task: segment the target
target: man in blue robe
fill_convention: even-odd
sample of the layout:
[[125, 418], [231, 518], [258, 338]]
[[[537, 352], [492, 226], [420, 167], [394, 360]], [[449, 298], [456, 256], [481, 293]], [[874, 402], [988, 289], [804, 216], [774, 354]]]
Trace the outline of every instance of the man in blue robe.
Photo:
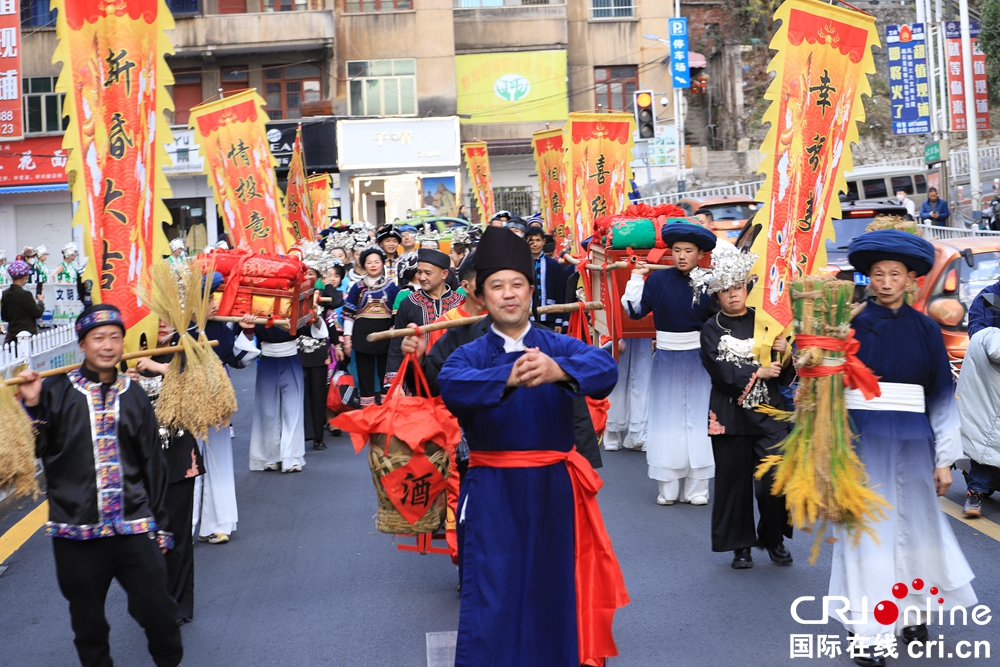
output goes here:
[[[939, 325], [904, 302], [908, 283], [929, 271], [934, 261], [934, 246], [918, 236], [895, 230], [880, 230], [859, 235], [849, 245], [849, 260], [856, 270], [870, 277], [873, 295], [851, 323], [861, 347], [857, 356], [878, 377], [881, 396], [866, 401], [859, 390], [845, 390], [845, 402], [858, 432], [857, 449], [871, 484], [888, 502], [887, 518], [875, 524], [878, 540], [866, 534], [857, 542], [837, 524], [829, 594], [850, 599], [848, 631], [853, 632], [862, 654], [854, 653], [855, 663], [864, 667], [884, 666], [886, 658], [875, 650], [875, 636], [901, 634], [906, 644], [928, 640], [926, 609], [944, 609], [945, 618], [955, 605], [971, 610], [977, 600], [970, 583], [974, 576], [935, 497], [944, 495], [951, 483], [950, 465], [962, 455], [959, 418], [949, 364]], [[883, 625], [875, 617], [873, 607], [881, 600], [891, 600], [900, 611], [894, 623]], [[906, 584], [901, 591], [893, 588], [899, 581]]]
[[[470, 448], [470, 465], [459, 501], [461, 599], [456, 667], [539, 665], [562, 667], [602, 664], [605, 657], [617, 654], [610, 631], [615, 609], [628, 603], [622, 576], [595, 503], [600, 479], [574, 447], [574, 396], [606, 397], [618, 380], [615, 362], [607, 352], [533, 325], [529, 322], [535, 268], [528, 246], [509, 230], [490, 227], [485, 231], [475, 258], [477, 272], [476, 293], [481, 293], [492, 321], [489, 332], [452, 352], [438, 376], [441, 394], [448, 408], [460, 419]], [[574, 544], [581, 546], [579, 576]]]
[[643, 262], [637, 264], [621, 298], [622, 305], [631, 319], [641, 319], [652, 312], [656, 331], [656, 345], [649, 384], [646, 451], [649, 477], [658, 483], [657, 504], [672, 505], [678, 500], [696, 505], [706, 505], [709, 497], [709, 480], [715, 475], [715, 462], [705, 416], [710, 416], [709, 401], [712, 382], [700, 359], [700, 331], [712, 312], [709, 298], [703, 294], [694, 294], [690, 274], [705, 253], [715, 248], [716, 238], [712, 232], [696, 224], [679, 222], [663, 226], [662, 239], [672, 251], [674, 268], [652, 270]]

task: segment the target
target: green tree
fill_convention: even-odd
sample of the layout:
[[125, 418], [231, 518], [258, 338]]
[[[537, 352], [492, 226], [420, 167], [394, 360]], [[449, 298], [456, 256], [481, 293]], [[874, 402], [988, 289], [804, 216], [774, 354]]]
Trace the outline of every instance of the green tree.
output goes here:
[[987, 67], [989, 98], [991, 106], [1000, 105], [1000, 0], [984, 0], [980, 3], [980, 45], [986, 57]]

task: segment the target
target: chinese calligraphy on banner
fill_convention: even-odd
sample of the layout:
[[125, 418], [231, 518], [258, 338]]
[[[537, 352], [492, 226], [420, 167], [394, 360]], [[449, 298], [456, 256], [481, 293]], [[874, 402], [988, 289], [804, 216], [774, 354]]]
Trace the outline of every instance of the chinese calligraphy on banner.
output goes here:
[[307, 181], [307, 185], [309, 193], [309, 200], [312, 207], [312, 212], [311, 219], [317, 234], [329, 225], [328, 218], [329, 214], [330, 174], [323, 173], [310, 176]]
[[275, 161], [270, 152], [265, 125], [267, 117], [262, 108], [263, 100], [254, 89], [239, 92], [220, 100], [200, 105], [191, 109], [189, 122], [201, 147], [216, 203], [222, 212], [226, 227], [236, 247], [249, 249], [256, 253], [283, 254], [288, 250], [282, 232], [286, 217], [274, 170]]
[[92, 301], [113, 304], [121, 310], [128, 330], [127, 346], [138, 350], [138, 337], [145, 332], [154, 340], [158, 322], [137, 295], [149, 284], [151, 264], [169, 254], [162, 224], [171, 218], [162, 200], [171, 194], [161, 166], [168, 163], [164, 146], [173, 140], [162, 113], [172, 106], [165, 88], [174, 82], [163, 56], [173, 51], [164, 31], [174, 28], [173, 19], [163, 0], [131, 0], [110, 4], [97, 0], [52, 0], [57, 13], [56, 32], [58, 43], [54, 59], [64, 65], [55, 91], [67, 94], [63, 108], [70, 120], [62, 145], [69, 152], [67, 170], [74, 200], [80, 202], [72, 221], [83, 228], [84, 250], [89, 259], [83, 278], [93, 281]]
[[468, 142], [461, 145], [478, 207], [480, 212], [480, 216], [484, 221], [489, 219], [494, 213], [493, 193], [491, 183], [491, 177], [487, 146], [486, 142]]
[[532, 142], [540, 188], [540, 207], [547, 231], [555, 237], [560, 248], [566, 247], [568, 240], [572, 235], [567, 225], [566, 207], [567, 179], [564, 146], [564, 134], [562, 129], [536, 131], [532, 136]]
[[[946, 49], [946, 58], [949, 106], [952, 131], [968, 131], [965, 103], [963, 56], [961, 37], [961, 26], [959, 21], [947, 21], [945, 25]], [[978, 130], [990, 130], [986, 64], [985, 56], [979, 45], [980, 22], [971, 19], [970, 25], [976, 124]]]
[[21, 39], [20, 26], [21, 22], [19, 0], [0, 0], [0, 141], [15, 141], [23, 138], [23, 125], [21, 89]]
[[875, 71], [871, 47], [879, 45], [874, 16], [812, 0], [786, 0], [774, 14], [781, 24], [770, 45], [778, 51], [768, 66], [777, 73], [764, 96], [770, 103], [762, 121], [771, 125], [760, 150], [766, 155], [759, 169], [766, 177], [755, 198], [764, 204], [754, 219], [764, 224], [751, 249], [759, 257], [753, 271], [761, 280], [750, 294], [747, 304], [756, 307], [756, 337], [765, 347], [792, 322], [790, 283], [826, 263], [825, 241], [835, 236], [830, 220], [841, 215], [838, 193], [847, 189], [844, 174], [853, 168], [850, 145], [858, 140], [857, 122], [865, 119], [861, 96], [871, 94], [867, 76]]
[[886, 35], [892, 126], [893, 134], [917, 134], [930, 132], [930, 108], [925, 29], [923, 22], [906, 25], [886, 25]]
[[571, 227], [570, 250], [575, 253], [579, 251], [582, 242], [593, 234], [593, 222], [597, 217], [619, 213], [627, 207], [630, 184], [634, 124], [633, 114], [617, 113], [571, 113], [565, 131], [569, 142], [567, 153], [571, 203]]
[[311, 219], [312, 211], [304, 165], [305, 160], [303, 149], [301, 124], [296, 131], [292, 157], [289, 164], [285, 201], [287, 212], [287, 220], [282, 225], [282, 234], [286, 248], [290, 248], [301, 240], [311, 241], [315, 239], [315, 233]]

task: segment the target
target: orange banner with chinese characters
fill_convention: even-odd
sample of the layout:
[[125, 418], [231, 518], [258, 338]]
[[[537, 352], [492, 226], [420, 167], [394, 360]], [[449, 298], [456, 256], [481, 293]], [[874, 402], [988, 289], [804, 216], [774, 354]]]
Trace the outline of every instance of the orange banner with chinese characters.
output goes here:
[[566, 205], [567, 181], [566, 164], [564, 148], [564, 133], [561, 128], [535, 132], [532, 136], [532, 145], [539, 179], [541, 211], [547, 232], [552, 233], [561, 249], [567, 247], [571, 232], [567, 224]]
[[494, 206], [490, 167], [486, 142], [467, 142], [462, 145], [463, 152], [481, 218], [485, 222], [495, 213]]
[[570, 236], [570, 251], [578, 253], [582, 242], [592, 235], [594, 220], [598, 217], [620, 213], [628, 206], [633, 142], [634, 118], [631, 114], [617, 113], [570, 113], [564, 136], [569, 143], [566, 154], [571, 210], [569, 214]]
[[759, 276], [758, 286], [750, 293], [748, 304], [757, 308], [756, 336], [763, 349], [768, 349], [775, 336], [790, 327], [792, 320], [790, 285], [795, 280], [826, 265], [826, 240], [835, 238], [831, 219], [841, 215], [838, 192], [847, 190], [844, 174], [853, 170], [850, 143], [858, 141], [857, 122], [865, 119], [862, 96], [871, 94], [867, 76], [876, 72], [871, 47], [879, 45], [874, 16], [812, 0], [788, 0], [777, 9], [774, 19], [782, 23], [769, 46], [777, 51], [768, 68], [777, 72], [764, 97], [771, 102], [762, 120], [771, 126], [760, 149], [766, 156], [759, 169], [766, 177], [755, 198], [764, 204], [753, 220], [763, 225], [751, 249], [760, 256], [753, 271]]
[[265, 124], [268, 120], [261, 97], [252, 89], [236, 93], [223, 99], [196, 106], [190, 111], [189, 126], [194, 130], [203, 155], [215, 198], [235, 247], [248, 249], [255, 253], [284, 254], [291, 246], [286, 244], [284, 230], [287, 220], [274, 169], [276, 162], [270, 151]]
[[316, 234], [329, 226], [328, 216], [329, 198], [331, 183], [329, 174], [324, 173], [311, 176], [307, 179], [307, 186], [309, 193], [309, 198], [312, 209], [311, 220]]
[[286, 247], [291, 247], [301, 240], [311, 241], [315, 239], [315, 232], [311, 218], [312, 212], [305, 169], [301, 125], [298, 125], [296, 132], [292, 156], [290, 160], [285, 196], [285, 204], [287, 212], [287, 224], [283, 225], [283, 236]]
[[174, 29], [173, 17], [162, 0], [53, 0], [51, 7], [57, 11], [56, 32], [58, 43], [53, 60], [64, 64], [55, 92], [66, 93], [63, 110], [70, 120], [62, 144], [69, 154], [66, 167], [74, 201], [80, 202], [72, 223], [83, 228], [83, 250], [89, 259], [83, 279], [92, 281], [91, 295], [94, 302], [113, 304], [121, 310], [128, 330], [127, 345], [136, 350], [142, 332], [154, 341], [158, 322], [140, 298], [141, 286], [151, 284], [150, 265], [170, 254], [162, 224], [172, 220], [162, 200], [171, 194], [162, 166], [169, 163], [164, 146], [173, 140], [163, 112], [174, 107], [165, 88], [174, 82], [164, 57], [174, 51], [164, 31]]

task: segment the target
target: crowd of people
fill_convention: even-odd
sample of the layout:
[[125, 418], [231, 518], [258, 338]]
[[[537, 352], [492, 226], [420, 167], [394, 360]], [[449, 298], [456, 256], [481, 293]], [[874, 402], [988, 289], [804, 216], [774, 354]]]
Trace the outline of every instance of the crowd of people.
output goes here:
[[[770, 492], [773, 473], [754, 479], [760, 461], [789, 433], [790, 423], [777, 418], [797, 377], [790, 339], [776, 338], [770, 363], [755, 357], [755, 312], [745, 304], [754, 284], [754, 255], [718, 241], [705, 223], [679, 222], [663, 226], [662, 239], [674, 258], [669, 269], [637, 262], [619, 305], [631, 319], [652, 315], [656, 338], [622, 340], [617, 364], [608, 351], [568, 334], [567, 317], [537, 312], [541, 306], [578, 300], [579, 268], [571, 258], [554, 256], [554, 243], [537, 221], [500, 212], [481, 234], [475, 227], [452, 230], [450, 253], [440, 251], [439, 239], [406, 227], [357, 225], [323, 232], [319, 243], [302, 243], [299, 251], [316, 289], [313, 322], [294, 331], [255, 323], [250, 315], [233, 324], [210, 321], [205, 331], [221, 361], [233, 370], [258, 362], [248, 465], [252, 471], [303, 472], [307, 440], [317, 452], [328, 447], [327, 394], [351, 376], [362, 408], [381, 403], [409, 354], [463, 427], [455, 462], [460, 484], [456, 515], [461, 601], [456, 665], [541, 664], [574, 667], [617, 654], [610, 628], [614, 610], [629, 601], [619, 566], [596, 505], [601, 450], [644, 449], [658, 505], [708, 505], [712, 478], [711, 550], [732, 553], [732, 568], [750, 570], [754, 548], [763, 549], [776, 566], [794, 562], [784, 541], [792, 536], [785, 499]], [[228, 542], [238, 523], [231, 432], [223, 423], [203, 442], [186, 433], [158, 432], [150, 406], [165, 360], [144, 358], [124, 377], [117, 372], [125, 326], [113, 306], [90, 306], [76, 322], [85, 365], [78, 371], [45, 382], [27, 370], [20, 397], [34, 422], [49, 485], [50, 519], [60, 588], [68, 600], [82, 664], [110, 664], [102, 601], [112, 578], [118, 578], [129, 595], [130, 611], [145, 628], [156, 664], [177, 666], [182, 650], [178, 625], [193, 619], [193, 536], [214, 545]], [[845, 396], [868, 477], [890, 505], [876, 534], [856, 540], [838, 526], [829, 590], [850, 600], [848, 630], [864, 638], [898, 634], [907, 642], [927, 640], [927, 614], [901, 615], [892, 628], [881, 625], [864, 605], [899, 582], [922, 578], [937, 584], [947, 608], [975, 605], [973, 574], [936, 499], [950, 487], [952, 464], [964, 455], [974, 457], [965, 512], [976, 517], [994, 484], [1000, 457], [989, 436], [1000, 390], [993, 366], [1000, 309], [1000, 283], [978, 297], [970, 323], [967, 393], [959, 411], [940, 328], [906, 303], [907, 287], [933, 266], [933, 246], [917, 236], [891, 229], [864, 233], [850, 243], [849, 260], [871, 280], [871, 296], [853, 322], [860, 360], [880, 378], [881, 398], [867, 400], [853, 389]], [[485, 319], [446, 330], [368, 340], [370, 335], [485, 314]], [[611, 396], [605, 433], [598, 435], [587, 402]], [[885, 656], [862, 648], [851, 656], [862, 667], [885, 665]], [[15, 289], [30, 269], [19, 259], [10, 265]], [[116, 426], [94, 419], [92, 406], [116, 414]], [[116, 469], [116, 486], [92, 471], [107, 464]], [[176, 342], [178, 333], [163, 324], [158, 343]], [[923, 609], [919, 590], [900, 600]], [[210, 290], [222, 289], [222, 275], [215, 274]], [[15, 291], [19, 308], [31, 305]], [[709, 252], [711, 267], [697, 268]]]

